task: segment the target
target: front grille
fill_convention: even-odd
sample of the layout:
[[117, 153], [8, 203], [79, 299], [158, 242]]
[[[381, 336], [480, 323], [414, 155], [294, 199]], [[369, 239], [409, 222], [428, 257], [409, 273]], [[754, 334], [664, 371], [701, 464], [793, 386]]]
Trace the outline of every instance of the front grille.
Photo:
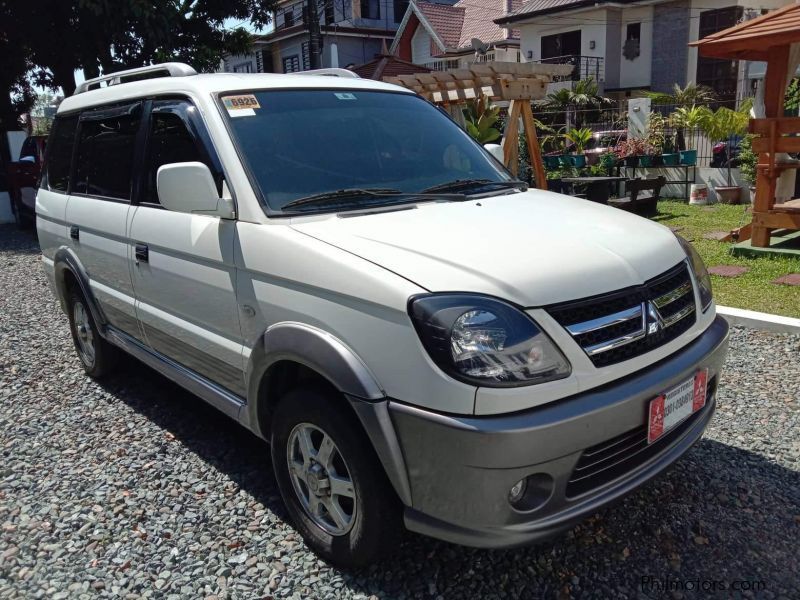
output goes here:
[[[705, 408], [692, 415], [662, 437], [651, 444], [647, 444], [647, 426], [643, 425], [584, 450], [574, 469], [566, 487], [566, 497], [575, 497], [602, 486], [618, 478], [635, 469], [660, 452], [674, 440], [683, 435], [699, 417]], [[716, 378], [712, 378], [707, 385], [706, 403], [709, 403], [716, 390]]]
[[689, 329], [696, 321], [694, 295], [687, 264], [683, 262], [641, 286], [599, 296], [547, 307], [548, 312], [564, 327], [587, 354], [595, 366], [603, 367], [636, 357], [671, 341]]

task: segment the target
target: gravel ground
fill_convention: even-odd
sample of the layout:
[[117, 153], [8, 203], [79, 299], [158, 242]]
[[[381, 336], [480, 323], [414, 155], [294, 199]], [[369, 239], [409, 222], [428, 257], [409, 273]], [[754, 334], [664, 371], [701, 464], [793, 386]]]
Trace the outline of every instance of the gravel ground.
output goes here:
[[[800, 410], [800, 338], [735, 329], [719, 399], [720, 408], [706, 437], [669, 473], [549, 544], [512, 551], [479, 551], [409, 535], [392, 561], [358, 572], [341, 572], [316, 559], [289, 525], [268, 464], [267, 446], [198, 400], [132, 359], [119, 374], [98, 385], [83, 374], [74, 355], [65, 318], [46, 286], [34, 237], [3, 225], [0, 236], [0, 598], [168, 597], [177, 598], [536, 598], [540, 597], [655, 598], [694, 598], [708, 595], [695, 590], [716, 588], [718, 597], [800, 598]], [[727, 590], [739, 580], [747, 592]]]

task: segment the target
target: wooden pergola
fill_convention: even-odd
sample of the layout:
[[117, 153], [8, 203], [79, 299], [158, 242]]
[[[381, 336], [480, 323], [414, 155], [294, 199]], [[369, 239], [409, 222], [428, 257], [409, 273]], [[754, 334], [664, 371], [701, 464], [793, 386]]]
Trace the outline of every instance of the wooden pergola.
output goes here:
[[689, 45], [697, 47], [702, 56], [727, 59], [764, 61], [768, 64], [764, 80], [764, 118], [751, 119], [749, 131], [757, 137], [753, 140], [753, 149], [758, 155], [756, 189], [752, 222], [738, 231], [738, 239], [742, 241], [749, 238], [753, 247], [769, 247], [771, 231], [777, 229], [800, 229], [800, 200], [792, 200], [776, 205], [776, 187], [779, 176], [788, 169], [800, 169], [800, 163], [779, 161], [777, 155], [781, 153], [800, 152], [800, 118], [783, 117], [784, 99], [787, 85], [796, 68], [800, 50], [795, 44], [800, 43], [800, 4], [792, 4], [775, 11], [706, 37]]
[[463, 68], [385, 77], [384, 81], [402, 86], [412, 90], [431, 101], [446, 108], [485, 96], [495, 101], [509, 101], [508, 118], [502, 142], [504, 163], [516, 176], [518, 160], [518, 148], [517, 141], [520, 117], [525, 131], [531, 164], [537, 186], [546, 190], [546, 178], [535, 126], [531, 101], [544, 98], [549, 83], [557, 76], [569, 75], [574, 67], [570, 65], [549, 65], [536, 63], [486, 62], [472, 64]]

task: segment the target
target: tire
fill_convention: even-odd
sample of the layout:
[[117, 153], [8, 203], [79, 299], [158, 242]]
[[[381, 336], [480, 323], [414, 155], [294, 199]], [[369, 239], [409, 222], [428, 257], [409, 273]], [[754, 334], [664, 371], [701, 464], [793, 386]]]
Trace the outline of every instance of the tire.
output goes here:
[[97, 326], [86, 301], [81, 293], [77, 290], [71, 290], [68, 296], [68, 313], [70, 328], [76, 351], [85, 372], [93, 378], [101, 378], [113, 370], [118, 354], [117, 349], [100, 336]]
[[[402, 531], [401, 506], [365, 433], [342, 399], [326, 390], [317, 388], [299, 388], [289, 392], [281, 399], [273, 417], [271, 435], [271, 451], [273, 467], [280, 492], [295, 526], [311, 549], [329, 563], [346, 568], [358, 568], [375, 561], [394, 550]], [[331, 460], [319, 459], [323, 445], [330, 451]], [[310, 440], [311, 448], [305, 454], [300, 447], [303, 439]], [[289, 461], [290, 455], [296, 467], [290, 471]], [[325, 443], [326, 436], [333, 444], [333, 449]], [[341, 482], [349, 478], [350, 486]], [[316, 506], [316, 516], [311, 516]], [[352, 490], [352, 498], [346, 494]]]

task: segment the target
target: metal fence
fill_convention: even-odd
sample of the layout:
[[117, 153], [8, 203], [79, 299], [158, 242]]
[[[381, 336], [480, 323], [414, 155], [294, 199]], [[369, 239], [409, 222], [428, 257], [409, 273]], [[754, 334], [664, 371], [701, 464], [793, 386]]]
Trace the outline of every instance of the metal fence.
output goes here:
[[[558, 152], [563, 146], [564, 134], [572, 129], [588, 128], [594, 133], [594, 147], [606, 147], [612, 149], [617, 143], [626, 139], [628, 132], [628, 110], [627, 102], [619, 102], [598, 107], [559, 109], [534, 107], [534, 115], [537, 121], [537, 133], [545, 153]], [[675, 127], [667, 123], [664, 128], [664, 136], [674, 140], [677, 133], [681, 133], [685, 144], [685, 149], [697, 149], [697, 166], [702, 167], [710, 165], [713, 158], [713, 147], [720, 140], [708, 140], [699, 128], [683, 129], [679, 132]], [[653, 104], [651, 110], [668, 118], [679, 106], [664, 104]], [[710, 105], [712, 109], [717, 107]]]

